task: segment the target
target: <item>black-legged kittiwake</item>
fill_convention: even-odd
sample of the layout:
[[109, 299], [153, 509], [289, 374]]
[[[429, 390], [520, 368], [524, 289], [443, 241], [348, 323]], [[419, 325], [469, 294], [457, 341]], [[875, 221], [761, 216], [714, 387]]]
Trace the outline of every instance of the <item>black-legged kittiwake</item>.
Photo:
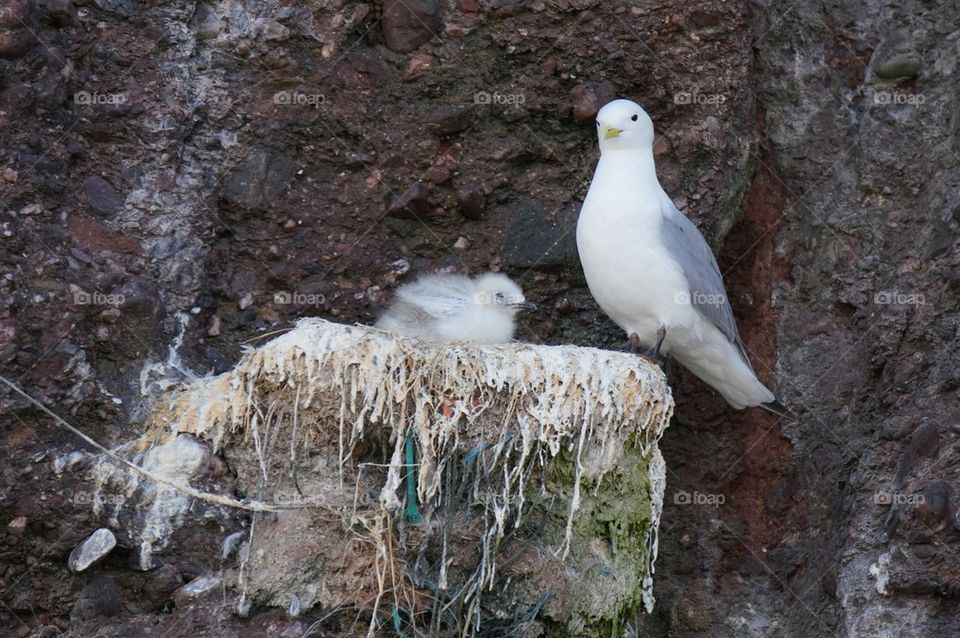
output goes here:
[[600, 306], [628, 335], [635, 352], [639, 343], [651, 346], [648, 355], [668, 354], [722, 395], [736, 409], [758, 405], [783, 416], [787, 411], [753, 371], [738, 332], [715, 257], [697, 227], [677, 209], [657, 180], [653, 153], [654, 131], [652, 120], [640, 106], [623, 98], [606, 104], [597, 115], [601, 156], [582, 207], [577, 228], [577, 245], [589, 289]]
[[459, 341], [489, 343], [507, 342], [514, 337], [516, 315], [520, 310], [535, 308], [534, 304], [527, 301], [521, 288], [506, 276], [498, 273], [488, 273], [475, 278], [453, 274], [430, 274], [421, 276], [417, 281], [398, 287], [394, 301], [377, 322], [376, 327], [406, 335], [432, 341]]

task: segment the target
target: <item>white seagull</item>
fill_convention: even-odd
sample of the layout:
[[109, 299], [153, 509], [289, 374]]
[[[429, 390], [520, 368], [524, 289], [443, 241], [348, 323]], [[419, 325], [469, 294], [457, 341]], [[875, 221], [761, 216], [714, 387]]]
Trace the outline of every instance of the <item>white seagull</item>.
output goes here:
[[457, 274], [430, 274], [422, 276], [415, 282], [401, 286], [396, 291], [394, 301], [377, 322], [375, 327], [431, 341], [458, 341], [488, 343], [508, 342], [514, 337], [516, 313], [537, 307], [525, 299], [522, 289], [506, 276], [498, 273], [487, 273], [474, 279]]
[[657, 180], [653, 153], [654, 131], [652, 120], [640, 106], [626, 99], [611, 101], [598, 112], [597, 121], [601, 155], [578, 220], [577, 235], [578, 250], [589, 289], [604, 312], [628, 334], [634, 353], [641, 342], [650, 348], [647, 355], [655, 359], [662, 353], [668, 354], [716, 390], [736, 409], [757, 405], [781, 416], [790, 413], [758, 378], [749, 361], [735, 323], [715, 257], [698, 228], [678, 210]]

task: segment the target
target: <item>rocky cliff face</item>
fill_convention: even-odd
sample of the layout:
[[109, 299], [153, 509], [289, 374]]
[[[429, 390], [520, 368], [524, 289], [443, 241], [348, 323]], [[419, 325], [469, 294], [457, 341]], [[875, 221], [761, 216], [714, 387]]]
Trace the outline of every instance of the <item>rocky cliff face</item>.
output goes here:
[[[960, 226], [956, 7], [926, 3], [591, 2], [586, 0], [386, 0], [380, 3], [273, 0], [9, 0], [0, 10], [0, 366], [2, 373], [100, 441], [113, 445], [137, 436], [148, 404], [171, 379], [228, 369], [246, 344], [309, 314], [346, 322], [370, 322], [396, 284], [425, 269], [504, 270], [542, 307], [520, 330], [524, 340], [624, 348], [624, 338], [593, 304], [577, 266], [572, 228], [597, 155], [591, 116], [610, 96], [630, 96], [650, 111], [659, 133], [655, 150], [662, 184], [713, 243], [753, 364], [799, 415], [787, 424], [758, 411], [735, 412], [683, 370], [669, 370], [678, 412], [662, 443], [669, 470], [656, 579], [657, 610], [634, 623], [641, 635], [951, 635], [960, 624], [956, 454], [960, 435]], [[162, 564], [143, 572], [128, 567], [123, 542], [99, 565], [75, 576], [65, 569], [70, 550], [103, 523], [91, 511], [81, 443], [13, 394], [2, 394], [0, 618], [11, 635], [39, 634], [42, 626], [114, 626], [119, 636], [151, 630], [173, 635], [302, 635], [313, 621], [267, 612], [217, 628], [208, 617], [166, 615], [173, 591], [217, 562], [222, 530], [208, 521], [180, 530]], [[324, 631], [348, 631], [352, 618], [325, 619]]]

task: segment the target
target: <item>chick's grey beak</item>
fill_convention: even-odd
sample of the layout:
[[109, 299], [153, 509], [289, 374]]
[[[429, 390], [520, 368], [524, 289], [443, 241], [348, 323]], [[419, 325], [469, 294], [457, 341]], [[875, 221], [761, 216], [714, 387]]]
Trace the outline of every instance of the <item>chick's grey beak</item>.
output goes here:
[[534, 303], [527, 301], [523, 301], [509, 304], [510, 307], [520, 310], [534, 310], [538, 307]]

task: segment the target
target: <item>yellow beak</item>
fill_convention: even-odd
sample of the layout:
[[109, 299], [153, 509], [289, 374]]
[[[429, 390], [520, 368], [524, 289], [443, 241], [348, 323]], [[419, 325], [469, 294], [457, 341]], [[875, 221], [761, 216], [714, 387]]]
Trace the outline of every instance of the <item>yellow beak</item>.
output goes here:
[[615, 128], [611, 126], [607, 125], [602, 128], [602, 137], [604, 140], [618, 137], [622, 132], [622, 130]]

